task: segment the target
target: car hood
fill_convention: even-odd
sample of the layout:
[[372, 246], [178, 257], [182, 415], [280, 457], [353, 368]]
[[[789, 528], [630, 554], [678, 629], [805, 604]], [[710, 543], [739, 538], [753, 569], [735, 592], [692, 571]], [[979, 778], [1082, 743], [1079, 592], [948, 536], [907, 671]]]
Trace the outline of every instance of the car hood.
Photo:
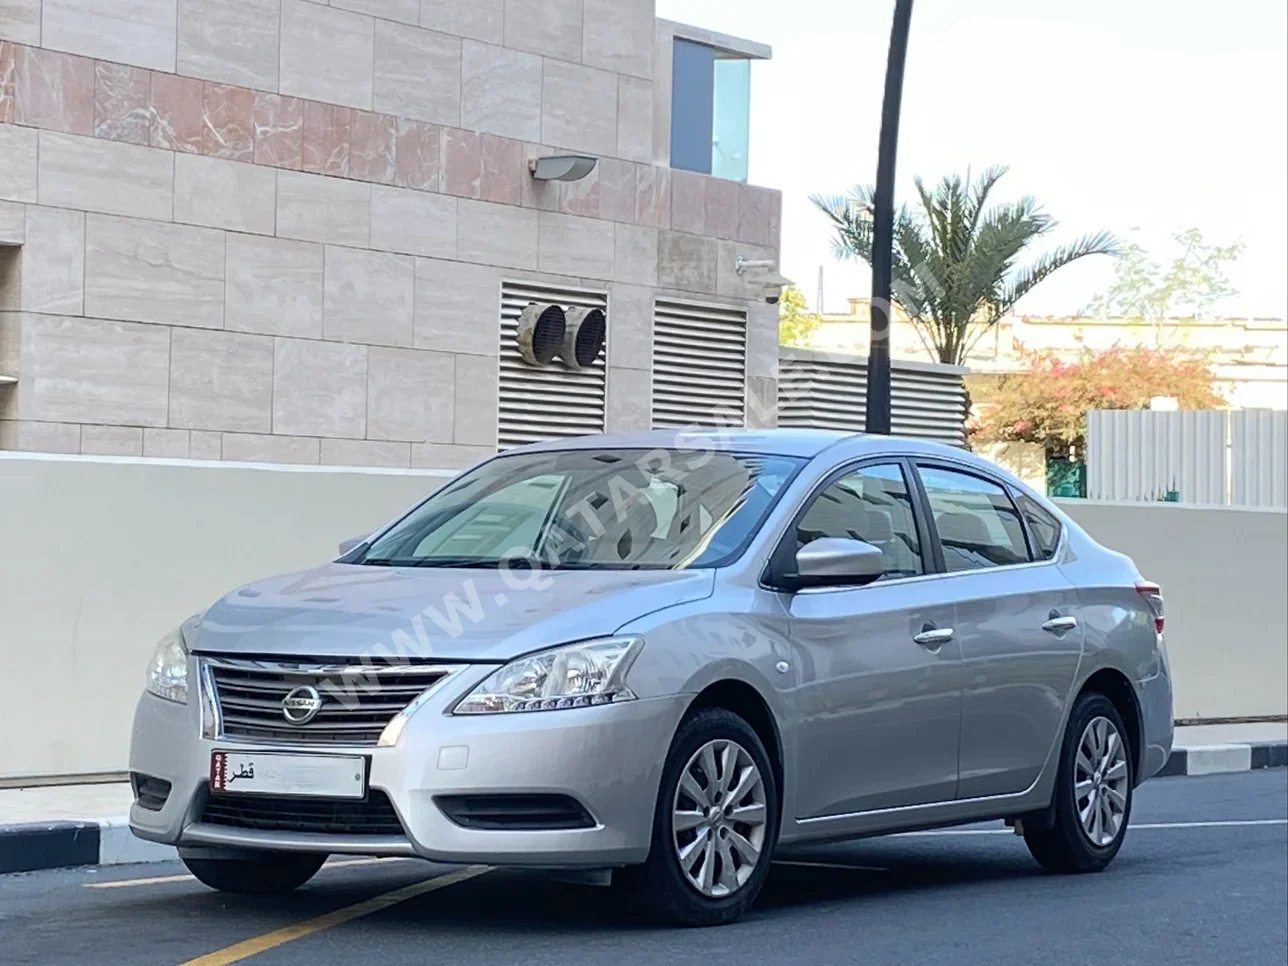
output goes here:
[[[493, 569], [444, 569], [390, 568], [333, 563], [316, 569], [262, 580], [227, 594], [203, 615], [190, 646], [195, 652], [286, 657], [356, 658], [389, 656], [501, 662], [541, 648], [611, 634], [635, 618], [671, 605], [703, 599], [713, 593], [713, 571], [554, 571], [506, 576]], [[517, 586], [538, 577], [541, 587]]]

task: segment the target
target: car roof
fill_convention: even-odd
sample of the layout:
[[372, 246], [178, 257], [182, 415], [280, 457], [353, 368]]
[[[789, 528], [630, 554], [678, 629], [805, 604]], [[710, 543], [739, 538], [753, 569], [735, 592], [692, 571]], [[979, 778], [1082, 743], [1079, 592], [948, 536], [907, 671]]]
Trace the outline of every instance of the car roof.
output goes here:
[[606, 434], [549, 440], [513, 449], [508, 453], [594, 449], [647, 449], [664, 448], [697, 449], [797, 457], [810, 459], [843, 443], [846, 457], [874, 454], [895, 450], [901, 453], [952, 455], [959, 458], [967, 454], [964, 450], [928, 441], [902, 437], [869, 435], [829, 430], [800, 428], [760, 429], [711, 429], [677, 428], [618, 434]]

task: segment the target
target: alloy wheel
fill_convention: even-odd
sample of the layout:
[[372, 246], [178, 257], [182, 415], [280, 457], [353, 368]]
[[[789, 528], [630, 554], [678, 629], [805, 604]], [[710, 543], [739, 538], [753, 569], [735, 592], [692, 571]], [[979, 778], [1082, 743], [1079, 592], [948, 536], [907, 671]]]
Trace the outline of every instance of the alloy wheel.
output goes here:
[[734, 740], [716, 739], [701, 746], [690, 758], [681, 773], [673, 801], [673, 845], [681, 870], [691, 886], [709, 898], [724, 898], [737, 892], [752, 876], [764, 847], [767, 827], [766, 782], [749, 752]]
[[1124, 742], [1116, 726], [1107, 717], [1097, 716], [1088, 723], [1080, 739], [1075, 759], [1074, 790], [1075, 803], [1083, 832], [1092, 844], [1102, 848], [1111, 844], [1119, 833], [1125, 818], [1128, 801], [1130, 775]]

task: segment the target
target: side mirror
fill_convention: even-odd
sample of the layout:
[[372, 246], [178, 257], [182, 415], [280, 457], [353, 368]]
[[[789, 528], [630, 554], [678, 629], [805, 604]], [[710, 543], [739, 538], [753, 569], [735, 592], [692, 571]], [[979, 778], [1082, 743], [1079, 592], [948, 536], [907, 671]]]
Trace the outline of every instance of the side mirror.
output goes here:
[[339, 545], [339, 553], [341, 557], [345, 556], [358, 547], [365, 543], [370, 535], [366, 534], [359, 536], [350, 538], [342, 541]]
[[787, 584], [795, 588], [815, 586], [861, 586], [875, 581], [883, 573], [883, 555], [879, 548], [863, 541], [846, 538], [818, 538], [800, 548], [795, 555], [796, 573], [785, 576]]

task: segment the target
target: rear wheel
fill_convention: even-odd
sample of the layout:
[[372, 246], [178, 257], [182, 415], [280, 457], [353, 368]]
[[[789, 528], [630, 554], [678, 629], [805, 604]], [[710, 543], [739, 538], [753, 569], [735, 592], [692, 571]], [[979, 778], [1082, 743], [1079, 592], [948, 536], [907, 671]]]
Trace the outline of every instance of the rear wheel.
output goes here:
[[1120, 849], [1130, 818], [1134, 780], [1133, 751], [1126, 739], [1126, 730], [1114, 704], [1101, 693], [1089, 693], [1080, 696], [1072, 710], [1064, 739], [1054, 795], [1055, 820], [1051, 829], [1025, 828], [1025, 841], [1035, 859], [1047, 870], [1060, 873], [1097, 872], [1106, 867]]
[[182, 858], [185, 864], [193, 875], [204, 884], [220, 891], [242, 894], [279, 894], [292, 891], [307, 882], [320, 868], [328, 856], [323, 854], [272, 852], [264, 852], [251, 859], [224, 859]]
[[733, 921], [752, 904], [765, 880], [778, 831], [778, 806], [771, 762], [757, 734], [744, 719], [726, 709], [702, 709], [684, 720], [672, 742], [661, 780], [649, 857], [645, 865], [627, 871], [627, 884], [656, 917], [675, 924], [692, 926], [717, 925]]

